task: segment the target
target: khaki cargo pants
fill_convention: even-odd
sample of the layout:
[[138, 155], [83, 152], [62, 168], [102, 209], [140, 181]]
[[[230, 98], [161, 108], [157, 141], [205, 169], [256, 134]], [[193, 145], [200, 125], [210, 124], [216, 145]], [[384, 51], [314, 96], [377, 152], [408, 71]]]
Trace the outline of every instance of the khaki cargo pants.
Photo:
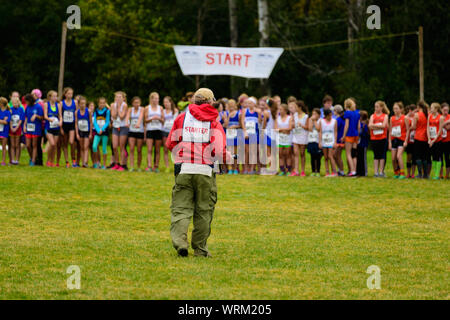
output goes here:
[[191, 218], [193, 216], [193, 223], [194, 227], [192, 233], [191, 245], [194, 250], [194, 255], [201, 256], [208, 256], [207, 240], [210, 235], [214, 209], [217, 201], [217, 190], [215, 172], [211, 177], [198, 174], [178, 174], [175, 179], [175, 184], [172, 191], [171, 218], [171, 236], [174, 248], [177, 250], [181, 248], [188, 248], [187, 233]]

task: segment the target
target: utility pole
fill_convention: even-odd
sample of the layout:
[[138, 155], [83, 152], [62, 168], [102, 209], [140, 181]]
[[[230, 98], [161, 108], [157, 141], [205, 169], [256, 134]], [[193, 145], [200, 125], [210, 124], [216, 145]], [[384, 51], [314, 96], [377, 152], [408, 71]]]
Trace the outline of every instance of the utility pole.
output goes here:
[[423, 47], [423, 27], [421, 26], [420, 25], [418, 34], [419, 50], [419, 72], [420, 92], [420, 100], [424, 100], [424, 66]]
[[67, 29], [67, 23], [63, 21], [62, 28], [61, 48], [60, 63], [60, 68], [58, 86], [58, 95], [59, 99], [62, 99], [63, 89], [64, 78], [65, 58], [66, 45]]
[[[229, 0], [229, 13], [230, 35], [230, 41], [231, 47], [237, 47], [238, 45], [238, 28], [237, 9], [237, 5], [236, 0]], [[231, 95], [233, 98], [237, 97], [238, 93], [237, 88], [237, 82], [235, 77], [231, 76], [230, 79]]]

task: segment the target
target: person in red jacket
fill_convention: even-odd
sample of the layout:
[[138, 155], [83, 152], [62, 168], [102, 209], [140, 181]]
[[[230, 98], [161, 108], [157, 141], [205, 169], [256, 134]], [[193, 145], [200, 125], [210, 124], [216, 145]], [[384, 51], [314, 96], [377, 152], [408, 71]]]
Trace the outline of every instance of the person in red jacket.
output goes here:
[[215, 100], [213, 92], [206, 88], [201, 88], [194, 94], [194, 103], [188, 106], [185, 113], [178, 116], [175, 120], [166, 142], [167, 148], [172, 152], [175, 169], [175, 184], [172, 191], [171, 216], [171, 236], [173, 245], [179, 256], [186, 257], [188, 253], [187, 231], [192, 217], [194, 226], [191, 243], [195, 256], [211, 257], [207, 245], [207, 240], [210, 234], [214, 209], [217, 201], [217, 190], [215, 174], [213, 170], [214, 163], [217, 159], [221, 163], [231, 163], [231, 154], [226, 151], [226, 136], [222, 126], [218, 120], [218, 111], [211, 105]]

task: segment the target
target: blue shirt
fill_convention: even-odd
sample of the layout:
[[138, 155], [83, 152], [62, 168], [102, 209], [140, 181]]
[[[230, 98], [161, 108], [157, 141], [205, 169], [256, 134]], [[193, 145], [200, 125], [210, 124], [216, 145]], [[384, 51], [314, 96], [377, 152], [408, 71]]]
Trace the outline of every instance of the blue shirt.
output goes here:
[[360, 118], [360, 115], [358, 110], [352, 111], [347, 110], [344, 114], [344, 119], [349, 120], [349, 125], [347, 133], [348, 138], [349, 137], [357, 137], [358, 135], [358, 122]]
[[21, 106], [17, 108], [13, 107], [11, 109], [11, 123], [12, 127], [16, 128], [19, 121], [23, 121], [22, 122], [21, 126], [23, 127], [23, 125], [25, 118], [25, 112], [23, 107]]
[[360, 135], [360, 140], [358, 146], [363, 148], [367, 148], [369, 144], [370, 136], [368, 127], [365, 123], [361, 122], [360, 124], [361, 130], [359, 137]]
[[28, 106], [26, 110], [25, 114], [27, 121], [26, 133], [35, 135], [40, 136], [42, 135], [42, 121], [37, 118], [34, 119], [34, 121], [30, 121], [34, 114], [35, 115], [43, 117], [43, 115], [44, 115], [42, 106], [38, 103], [37, 103], [33, 106]]
[[337, 143], [341, 143], [341, 139], [343, 136], [344, 131], [345, 127], [345, 121], [343, 117], [337, 117], [337, 128], [338, 126], [337, 134]]
[[7, 138], [9, 135], [9, 125], [11, 118], [11, 112], [7, 109], [6, 108], [3, 112], [0, 108], [0, 120], [4, 121], [5, 119], [7, 122], [7, 124], [0, 124], [0, 137], [2, 137]]

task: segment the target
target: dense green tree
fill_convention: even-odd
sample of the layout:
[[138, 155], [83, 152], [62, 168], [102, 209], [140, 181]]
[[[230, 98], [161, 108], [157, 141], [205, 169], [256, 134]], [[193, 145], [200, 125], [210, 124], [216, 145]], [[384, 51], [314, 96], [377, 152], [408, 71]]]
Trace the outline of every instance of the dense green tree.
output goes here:
[[[45, 91], [57, 88], [62, 22], [67, 19], [66, 7], [77, 3], [82, 9], [82, 30], [68, 30], [65, 84], [92, 98], [104, 95], [111, 99], [113, 91], [124, 90], [130, 95], [139, 95], [145, 99], [152, 90], [179, 98], [186, 92], [195, 90], [195, 77], [183, 77], [172, 49], [163, 44], [193, 44], [230, 46], [230, 37], [228, 1], [134, 0], [76, 1], [58, 0], [3, 0], [0, 9], [0, 29], [2, 33], [2, 48], [0, 52], [0, 95], [7, 95], [12, 90], [19, 90], [22, 94], [37, 86]], [[368, 30], [365, 26], [367, 0], [270, 0], [269, 5], [269, 45], [287, 49], [280, 59], [269, 81], [271, 92], [286, 97], [291, 94], [305, 100], [310, 107], [319, 106], [324, 93], [332, 94], [338, 103], [349, 96], [355, 97], [361, 107], [372, 110], [374, 100], [385, 99], [389, 105], [398, 100], [408, 103], [414, 102], [419, 98], [418, 53], [417, 36], [413, 35], [355, 43], [351, 48], [353, 53], [349, 55], [349, 45], [343, 44], [295, 50], [297, 46], [343, 40], [349, 37], [349, 5], [363, 6], [352, 12], [354, 24], [352, 36], [356, 38], [414, 31], [422, 24], [425, 34], [425, 100], [449, 101], [448, 49], [450, 26], [448, 22], [450, 5], [449, 1], [401, 0], [395, 1], [381, 0], [376, 3], [382, 10], [382, 30]], [[236, 0], [238, 20], [238, 46], [251, 47], [260, 45], [257, 0]], [[230, 77], [222, 76], [199, 77], [200, 85], [212, 87], [219, 96], [230, 96]], [[263, 94], [260, 81], [238, 78], [235, 82], [238, 91], [258, 95]], [[117, 36], [117, 33], [148, 40], [142, 41]]]

